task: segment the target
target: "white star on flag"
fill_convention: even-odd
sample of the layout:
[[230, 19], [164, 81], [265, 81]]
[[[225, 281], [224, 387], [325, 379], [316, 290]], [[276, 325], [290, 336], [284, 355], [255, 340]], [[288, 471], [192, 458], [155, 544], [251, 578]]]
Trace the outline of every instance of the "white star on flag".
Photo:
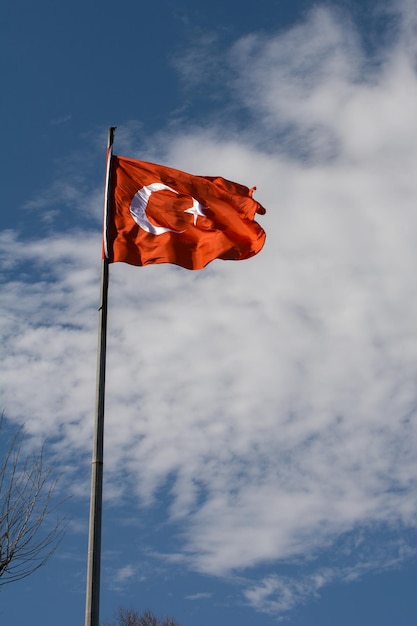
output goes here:
[[202, 216], [205, 217], [203, 210], [208, 208], [201, 204], [194, 198], [192, 198], [193, 202], [193, 206], [183, 212], [187, 212], [194, 215], [194, 220], [193, 222], [195, 226], [196, 225], [197, 219], [198, 216]]

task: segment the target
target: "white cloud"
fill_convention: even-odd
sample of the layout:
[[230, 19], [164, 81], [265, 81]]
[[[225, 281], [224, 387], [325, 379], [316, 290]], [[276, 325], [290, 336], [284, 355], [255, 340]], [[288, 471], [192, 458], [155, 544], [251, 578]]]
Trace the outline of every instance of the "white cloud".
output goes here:
[[372, 560], [359, 560], [354, 566], [344, 567], [320, 567], [314, 573], [301, 575], [297, 577], [269, 575], [246, 587], [244, 594], [246, 600], [252, 607], [262, 612], [280, 616], [281, 619], [286, 619], [287, 613], [296, 606], [305, 603], [313, 597], [319, 597], [320, 591], [326, 587], [342, 583], [348, 584], [359, 579], [365, 575], [372, 573], [376, 574], [389, 568], [397, 567], [406, 558], [415, 555], [415, 551], [411, 550], [400, 541], [399, 545], [391, 546]]
[[135, 574], [135, 568], [131, 565], [127, 565], [117, 570], [114, 577], [115, 582], [120, 583], [124, 582]]
[[256, 585], [246, 590], [245, 596], [250, 605], [264, 612], [275, 614], [282, 614], [287, 612], [297, 605], [303, 602], [306, 597], [314, 596], [324, 585], [332, 580], [334, 573], [330, 570], [301, 580], [296, 580], [286, 579], [273, 575], [266, 578]]
[[197, 593], [189, 595], [186, 596], [185, 599], [193, 601], [198, 600], [204, 599], [208, 599], [212, 597], [212, 594], [207, 592], [201, 592]]
[[[217, 575], [283, 559], [315, 555], [346, 531], [381, 524], [412, 526], [416, 524], [417, 429], [414, 411], [417, 403], [417, 292], [414, 271], [417, 262], [416, 169], [417, 164], [415, 103], [417, 92], [414, 57], [405, 31], [375, 63], [366, 56], [356, 31], [328, 9], [319, 8], [293, 30], [274, 36], [254, 34], [235, 44], [231, 52], [236, 106], [246, 106], [251, 121], [239, 136], [217, 127], [171, 134], [160, 151], [161, 160], [196, 173], [219, 174], [259, 189], [256, 196], [269, 212], [259, 220], [268, 232], [266, 247], [255, 259], [240, 263], [215, 262], [198, 274], [165, 265], [140, 269], [117, 265], [111, 268], [106, 425], [106, 462], [109, 493], [121, 495], [119, 475], [130, 474], [124, 481], [146, 504], [152, 501], [159, 486], [172, 477], [170, 519], [181, 520], [183, 552], [196, 570]], [[11, 232], [3, 235], [6, 275], [13, 270], [4, 301], [4, 404], [10, 417], [24, 419], [31, 433], [52, 435], [65, 459], [89, 448], [92, 424], [100, 241], [98, 231], [71, 233], [37, 241], [18, 241]], [[304, 580], [285, 580], [273, 573], [245, 594], [253, 606], [282, 613], [333, 578], [319, 569]]]

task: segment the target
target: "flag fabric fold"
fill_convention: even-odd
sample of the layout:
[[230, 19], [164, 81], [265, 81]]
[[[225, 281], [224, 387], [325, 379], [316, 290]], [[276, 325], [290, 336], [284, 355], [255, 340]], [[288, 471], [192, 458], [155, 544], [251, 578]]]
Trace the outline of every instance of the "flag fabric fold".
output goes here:
[[196, 176], [164, 166], [113, 155], [111, 165], [111, 179], [109, 211], [103, 253], [110, 262], [123, 262], [137, 266], [161, 263], [171, 263], [190, 269], [201, 269], [216, 258], [227, 260], [240, 260], [254, 256], [262, 249], [266, 236], [264, 231], [254, 219], [256, 213], [263, 214], [266, 210], [251, 196], [254, 190], [219, 177]]

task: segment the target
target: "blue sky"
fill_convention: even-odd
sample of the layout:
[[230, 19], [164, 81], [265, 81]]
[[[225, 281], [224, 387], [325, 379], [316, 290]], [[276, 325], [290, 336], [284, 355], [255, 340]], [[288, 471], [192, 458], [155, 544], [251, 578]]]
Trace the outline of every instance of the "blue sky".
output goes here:
[[417, 428], [417, 292], [415, 278], [417, 241], [416, 194], [417, 139], [416, 12], [413, 2], [321, 2], [259, 0], [255, 3], [212, 0], [208, 5], [186, 2], [71, 2], [7, 2], [1, 27], [3, 91], [2, 264], [2, 404], [11, 423], [25, 423], [33, 447], [47, 437], [49, 458], [61, 476], [59, 495], [69, 497], [63, 508], [70, 520], [64, 541], [51, 561], [30, 578], [1, 589], [0, 618], [8, 626], [30, 622], [44, 626], [83, 624], [94, 393], [104, 169], [107, 128], [116, 125], [115, 153], [162, 163], [197, 174], [220, 175], [251, 187], [268, 212], [257, 219], [268, 233], [265, 247], [257, 257], [240, 263], [216, 261], [199, 273], [168, 266], [133, 268], [119, 263], [111, 267], [108, 356], [101, 618], [109, 621], [120, 605], [174, 615], [183, 626], [231, 624], [269, 626], [281, 622], [297, 626], [409, 626], [416, 624]]

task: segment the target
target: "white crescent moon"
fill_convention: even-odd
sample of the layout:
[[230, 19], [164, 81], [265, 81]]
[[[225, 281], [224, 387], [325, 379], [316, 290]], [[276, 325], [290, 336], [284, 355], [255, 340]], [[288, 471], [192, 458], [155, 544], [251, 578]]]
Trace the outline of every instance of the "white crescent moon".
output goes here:
[[150, 222], [146, 213], [147, 204], [152, 193], [163, 190], [168, 190], [177, 194], [179, 192], [168, 186], [157, 182], [140, 188], [133, 198], [130, 207], [130, 212], [133, 218], [138, 225], [147, 232], [155, 235], [159, 235], [168, 232], [183, 232], [155, 225]]

